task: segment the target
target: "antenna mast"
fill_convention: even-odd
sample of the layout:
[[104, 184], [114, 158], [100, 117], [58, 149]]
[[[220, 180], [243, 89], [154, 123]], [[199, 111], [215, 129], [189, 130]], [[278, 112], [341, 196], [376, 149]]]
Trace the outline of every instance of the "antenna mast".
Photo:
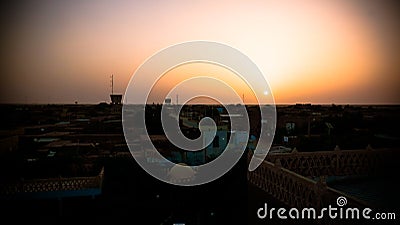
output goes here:
[[111, 76], [111, 87], [112, 91], [111, 94], [113, 94], [113, 73]]

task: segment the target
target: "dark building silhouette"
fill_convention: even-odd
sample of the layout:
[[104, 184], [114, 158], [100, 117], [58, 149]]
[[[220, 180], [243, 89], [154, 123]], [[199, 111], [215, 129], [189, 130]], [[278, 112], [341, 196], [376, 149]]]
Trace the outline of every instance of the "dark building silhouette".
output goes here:
[[119, 105], [122, 104], [122, 95], [120, 94], [111, 94], [110, 96], [111, 100], [111, 104], [115, 105]]

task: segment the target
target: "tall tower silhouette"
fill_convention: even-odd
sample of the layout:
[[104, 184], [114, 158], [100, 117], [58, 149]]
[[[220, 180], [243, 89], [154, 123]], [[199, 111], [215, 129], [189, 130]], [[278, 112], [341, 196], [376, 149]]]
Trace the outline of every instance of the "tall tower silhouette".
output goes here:
[[114, 90], [113, 87], [114, 83], [113, 79], [114, 77], [112, 73], [111, 78], [111, 92], [110, 96], [111, 100], [111, 104], [115, 105], [119, 105], [122, 104], [122, 94], [114, 94]]

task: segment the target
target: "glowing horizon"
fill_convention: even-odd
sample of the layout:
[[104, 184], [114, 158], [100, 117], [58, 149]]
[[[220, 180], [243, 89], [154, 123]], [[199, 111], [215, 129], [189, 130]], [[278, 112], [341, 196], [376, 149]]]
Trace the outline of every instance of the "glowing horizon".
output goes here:
[[[263, 72], [270, 84], [276, 104], [290, 104], [302, 102], [317, 104], [399, 104], [400, 74], [399, 53], [400, 19], [395, 5], [387, 1], [315, 1], [309, 0], [295, 1], [254, 1], [250, 3], [226, 1], [205, 1], [192, 3], [181, 1], [157, 2], [110, 2], [104, 1], [58, 2], [45, 0], [35, 4], [27, 2], [4, 9], [6, 17], [11, 19], [4, 26], [1, 88], [2, 96], [0, 103], [90, 103], [109, 102], [110, 86], [110, 75], [114, 73], [114, 92], [123, 94], [132, 74], [146, 59], [161, 49], [182, 42], [194, 40], [209, 40], [227, 44], [246, 54]], [[239, 95], [245, 94], [245, 103], [253, 103], [251, 93], [239, 83], [232, 82]], [[226, 72], [217, 70], [215, 75], [224, 80]], [[190, 68], [190, 74], [202, 73], [201, 68]], [[167, 84], [160, 84], [159, 88], [168, 88]]]

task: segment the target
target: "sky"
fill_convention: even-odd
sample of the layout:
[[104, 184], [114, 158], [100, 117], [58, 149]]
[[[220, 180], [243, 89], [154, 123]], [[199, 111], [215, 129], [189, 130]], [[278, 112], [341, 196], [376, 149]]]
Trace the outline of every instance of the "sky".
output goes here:
[[[234, 47], [249, 57], [260, 69], [269, 83], [276, 103], [281, 104], [306, 103], [325, 104], [400, 104], [400, 12], [400, 8], [396, 1], [380, 0], [308, 0], [214, 1], [79, 1], [39, 0], [14, 3], [1, 3], [1, 79], [1, 94], [0, 103], [92, 103], [109, 102], [110, 86], [110, 75], [114, 74], [114, 93], [124, 93], [130, 79], [138, 67], [148, 58], [163, 48], [179, 43], [196, 40], [216, 41]], [[168, 87], [167, 81], [159, 87]], [[247, 90], [237, 90], [240, 95]], [[199, 88], [208, 86], [199, 83]]]

